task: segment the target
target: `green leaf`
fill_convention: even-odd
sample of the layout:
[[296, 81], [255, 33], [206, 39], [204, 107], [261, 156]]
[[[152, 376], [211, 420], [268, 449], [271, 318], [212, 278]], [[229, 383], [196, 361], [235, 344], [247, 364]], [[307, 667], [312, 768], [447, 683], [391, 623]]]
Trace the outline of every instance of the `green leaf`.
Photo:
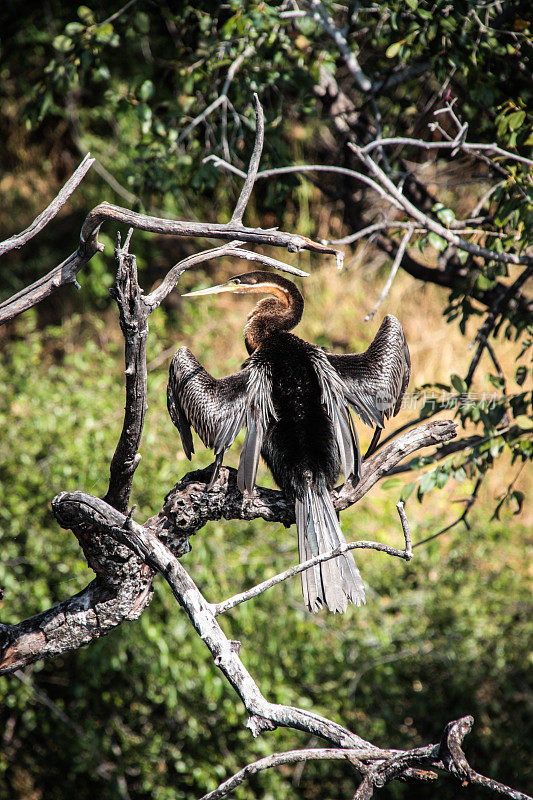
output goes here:
[[515, 376], [516, 383], [520, 386], [522, 386], [527, 376], [528, 371], [525, 365], [522, 365], [517, 368]]
[[382, 482], [382, 488], [387, 489], [397, 488], [398, 486], [403, 485], [403, 479], [396, 477], [392, 477]]
[[391, 59], [395, 57], [398, 53], [405, 41], [404, 39], [390, 45], [387, 49], [385, 54], [387, 58]]
[[153, 96], [154, 92], [154, 83], [150, 80], [145, 80], [141, 86], [139, 90], [139, 98], [144, 101], [149, 100]]
[[450, 379], [453, 387], [459, 394], [463, 393], [467, 391], [467, 386], [465, 381], [456, 374], [452, 374]]
[[77, 22], [73, 22], [65, 25], [65, 31], [69, 36], [73, 36], [82, 31], [85, 30], [85, 26], [82, 24]]
[[489, 278], [484, 275], [479, 275], [476, 280], [476, 286], [479, 290], [483, 291], [487, 290], [491, 288], [495, 285], [496, 281]]
[[417, 485], [415, 482], [413, 482], [406, 485], [401, 493], [400, 498], [404, 503], [411, 495], [415, 489]]
[[440, 252], [443, 252], [447, 248], [448, 244], [446, 240], [442, 237], [433, 232], [431, 232], [428, 237], [428, 241], [434, 248]]
[[437, 474], [435, 470], [425, 473], [424, 473], [420, 481], [419, 487], [419, 491], [421, 494], [425, 493], [434, 487], [436, 483], [437, 479]]
[[64, 35], [59, 35], [54, 38], [53, 43], [53, 47], [60, 52], [67, 52], [71, 50], [73, 46], [72, 40], [68, 37]]
[[532, 419], [526, 415], [518, 415], [514, 420], [515, 424], [522, 430], [533, 430], [533, 419]]
[[465, 481], [467, 479], [467, 475], [465, 469], [461, 466], [459, 469], [455, 471], [454, 476], [455, 480], [461, 483]]
[[441, 203], [437, 203], [433, 206], [433, 210], [441, 221], [446, 225], [450, 225], [455, 219], [455, 215], [453, 211], [445, 206]]
[[87, 25], [93, 24], [95, 20], [93, 11], [88, 7], [84, 5], [80, 5], [77, 10], [78, 17]]
[[513, 497], [517, 504], [517, 509], [513, 513], [515, 516], [521, 512], [525, 495], [524, 493], [518, 490], [514, 490], [509, 497]]
[[522, 125], [524, 121], [526, 116], [525, 111], [521, 110], [515, 112], [508, 117], [508, 126], [511, 131], [516, 131]]

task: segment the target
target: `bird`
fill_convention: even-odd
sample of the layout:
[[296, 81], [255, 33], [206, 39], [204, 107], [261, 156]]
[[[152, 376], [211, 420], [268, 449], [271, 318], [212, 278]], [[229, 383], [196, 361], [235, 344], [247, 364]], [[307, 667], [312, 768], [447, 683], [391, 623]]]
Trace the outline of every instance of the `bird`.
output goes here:
[[[231, 446], [242, 427], [247, 426], [237, 474], [237, 487], [244, 494], [253, 494], [260, 454], [288, 500], [294, 502], [300, 562], [333, 550], [346, 542], [330, 493], [341, 473], [355, 485], [361, 475], [361, 454], [352, 411], [366, 424], [376, 428], [370, 449], [375, 447], [386, 419], [398, 412], [410, 375], [410, 356], [402, 326], [395, 316], [387, 314], [367, 351], [359, 354], [333, 354], [292, 334], [304, 311], [304, 298], [294, 282], [276, 273], [254, 271], [235, 276], [223, 284], [184, 294], [186, 298], [223, 293], [264, 295], [249, 314], [243, 333], [248, 356], [237, 373], [216, 380], [184, 345], [171, 358], [166, 404], [173, 423], [178, 429], [186, 456], [190, 459], [194, 451], [191, 426], [207, 448], [214, 450], [215, 461], [208, 491], [216, 484], [225, 451]], [[349, 601], [356, 605], [365, 604], [365, 587], [350, 550], [332, 559], [323, 561], [301, 572], [304, 601], [309, 611], [316, 612], [325, 606], [332, 612], [345, 612]]]

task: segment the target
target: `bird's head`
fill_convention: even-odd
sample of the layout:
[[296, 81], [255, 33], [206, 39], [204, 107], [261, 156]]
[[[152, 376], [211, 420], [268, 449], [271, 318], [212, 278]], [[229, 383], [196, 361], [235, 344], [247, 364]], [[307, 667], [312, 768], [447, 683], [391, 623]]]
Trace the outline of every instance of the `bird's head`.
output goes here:
[[251, 352], [256, 349], [264, 338], [275, 331], [284, 330], [290, 330], [300, 321], [303, 311], [304, 302], [301, 293], [293, 282], [277, 274], [263, 271], [255, 271], [236, 276], [230, 279], [226, 283], [188, 293], [182, 296], [199, 296], [223, 293], [273, 295], [273, 298], [265, 298], [259, 301], [248, 317], [248, 323], [245, 329], [245, 340], [247, 348]]
[[277, 274], [263, 271], [254, 271], [236, 276], [222, 284], [181, 295], [185, 297], [224, 293], [249, 294], [272, 294], [286, 305], [289, 305], [292, 295], [296, 292], [300, 294], [293, 282]]

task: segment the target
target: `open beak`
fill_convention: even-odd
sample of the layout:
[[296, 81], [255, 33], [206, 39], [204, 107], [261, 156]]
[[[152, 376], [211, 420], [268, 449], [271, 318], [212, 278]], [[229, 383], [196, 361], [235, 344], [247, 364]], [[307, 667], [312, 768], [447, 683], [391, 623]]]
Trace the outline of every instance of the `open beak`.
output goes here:
[[220, 285], [183, 294], [182, 297], [191, 296], [198, 296], [214, 294], [220, 293], [235, 292], [239, 291], [239, 286], [230, 281]]

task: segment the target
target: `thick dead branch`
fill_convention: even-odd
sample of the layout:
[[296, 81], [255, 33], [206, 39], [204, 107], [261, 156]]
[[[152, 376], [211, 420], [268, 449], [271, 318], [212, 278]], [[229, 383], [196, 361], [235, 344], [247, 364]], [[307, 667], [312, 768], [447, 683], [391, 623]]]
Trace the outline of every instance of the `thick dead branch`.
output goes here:
[[152, 594], [151, 584], [153, 573], [147, 567], [130, 570], [129, 578], [124, 568], [124, 580], [113, 586], [99, 578], [90, 583], [83, 591], [45, 611], [14, 625], [0, 624], [0, 674], [7, 674], [40, 660], [53, 658], [91, 643], [112, 630], [125, 621], [137, 619], [151, 600]]
[[[207, 486], [210, 482], [212, 467], [189, 473], [180, 480], [167, 496], [163, 507], [159, 514], [149, 520], [150, 529], [157, 531], [161, 525], [163, 531], [174, 530], [180, 536], [189, 536], [205, 525], [208, 521], [222, 519], [243, 519], [250, 520], [258, 518], [287, 525], [294, 524], [294, 507], [280, 491], [258, 487], [250, 498], [245, 499], [237, 487], [236, 470], [231, 468], [221, 468], [220, 474], [211, 491], [207, 494]], [[360, 481], [354, 485], [348, 481], [332, 493], [335, 507], [339, 512], [357, 502], [373, 487], [375, 483], [391, 471], [403, 458], [424, 447], [448, 441], [456, 435], [456, 423], [449, 421], [434, 421], [419, 426], [415, 430], [407, 432], [378, 451], [372, 458], [363, 462]]]
[[[104, 250], [103, 245], [98, 242], [98, 231], [103, 222], [108, 221], [149, 232], [185, 237], [232, 240], [286, 248], [290, 252], [298, 252], [302, 250], [333, 254], [337, 257], [341, 255], [337, 249], [313, 241], [303, 236], [271, 229], [251, 228], [236, 224], [202, 223], [170, 220], [145, 215], [103, 202], [89, 213], [82, 227], [79, 248], [57, 267], [33, 284], [0, 305], [0, 325], [8, 321], [36, 304], [62, 286], [76, 282], [76, 277], [81, 268], [90, 260], [95, 253]], [[290, 273], [294, 270], [285, 265]]]
[[128, 250], [132, 230], [130, 229], [123, 248], [118, 233], [115, 254], [117, 268], [116, 283], [111, 292], [118, 305], [120, 325], [125, 341], [126, 403], [122, 432], [110, 466], [110, 481], [108, 491], [104, 499], [112, 506], [124, 512], [127, 511], [134, 473], [141, 459], [138, 452], [147, 408], [147, 382], [146, 347], [148, 332], [148, 317], [149, 311], [143, 300], [142, 292], [138, 283], [136, 259]]
[[[345, 167], [312, 164], [314, 165], [295, 165], [259, 171], [256, 180], [266, 179], [285, 174], [306, 174], [314, 172], [322, 172], [342, 175], [363, 182], [378, 193], [386, 201], [399, 211], [405, 210], [383, 187], [363, 173]], [[404, 251], [401, 263], [402, 268], [414, 278], [448, 288], [453, 288], [458, 278], [467, 278], [468, 269], [454, 259], [446, 270], [425, 266]], [[331, 245], [340, 245], [352, 243], [361, 238], [378, 234], [375, 244], [395, 261], [400, 246], [380, 233], [390, 228], [408, 228], [414, 224], [407, 221], [390, 220], [369, 225], [342, 239], [327, 241]], [[472, 289], [472, 297], [490, 308], [508, 291], [509, 286], [499, 283], [489, 290], [479, 290], [475, 285]], [[517, 291], [509, 304], [515, 306], [521, 315], [533, 314], [533, 300]], [[246, 174], [218, 156], [210, 155], [203, 160], [243, 178]], [[424, 222], [419, 222], [420, 231], [428, 230]]]
[[376, 790], [396, 779], [407, 777], [424, 781], [438, 779], [435, 770], [453, 775], [464, 786], [470, 783], [481, 785], [514, 800], [532, 800], [529, 796], [482, 775], [473, 770], [468, 763], [462, 749], [463, 738], [470, 732], [474, 721], [472, 717], [468, 716], [446, 724], [440, 744], [431, 744], [408, 751], [398, 752], [384, 758], [380, 754], [358, 750], [321, 748], [305, 750], [296, 750], [273, 754], [248, 765], [218, 786], [215, 790], [203, 796], [200, 800], [219, 800], [256, 773], [277, 766], [314, 760], [341, 759], [348, 760], [364, 777], [354, 796], [358, 800], [369, 800]]
[[[295, 750], [273, 754], [248, 765], [224, 782], [216, 789], [203, 796], [200, 800], [220, 800], [253, 775], [270, 768], [288, 764], [303, 763], [314, 760], [348, 760], [362, 773], [366, 772], [366, 768], [359, 759], [361, 751], [352, 749], [328, 748], [312, 748], [314, 749]], [[370, 759], [378, 757], [371, 752], [367, 755]]]
[[[106, 203], [96, 206], [87, 216], [82, 226], [78, 249], [63, 262], [33, 284], [0, 304], [0, 324], [5, 323], [39, 302], [64, 285], [77, 284], [77, 273], [98, 252], [103, 250], [103, 245], [98, 242], [98, 233], [102, 224], [108, 221], [149, 232], [184, 237], [222, 239], [232, 243], [235, 249], [233, 255], [243, 258], [247, 252], [239, 246], [243, 243], [269, 245], [285, 248], [290, 252], [309, 251], [334, 254], [338, 265], [342, 265], [342, 253], [334, 247], [315, 242], [303, 236], [287, 233], [273, 229], [249, 228], [242, 225], [242, 217], [256, 179], [264, 138], [263, 111], [256, 96], [256, 141], [245, 182], [231, 220], [228, 224], [191, 222], [171, 220], [145, 215]], [[250, 260], [255, 260], [295, 274], [305, 274], [294, 267], [258, 254], [250, 254]], [[178, 264], [174, 269], [172, 278], [167, 277], [167, 286], [180, 275]], [[162, 294], [161, 289], [151, 300], [161, 302]], [[81, 164], [76, 175], [79, 184], [83, 172]], [[85, 171], [92, 165], [87, 158], [82, 164]], [[196, 262], [192, 261], [186, 266], [191, 266]], [[207, 260], [203, 253], [201, 260]]]
[[364, 149], [352, 143], [347, 144], [364, 164], [375, 179], [376, 185], [375, 190], [382, 194], [384, 190], [388, 195], [388, 202], [395, 207], [399, 206], [413, 219], [428, 230], [440, 236], [450, 244], [475, 256], [490, 260], [517, 265], [522, 264], [529, 265], [533, 264], [533, 260], [531, 256], [507, 252], [498, 252], [464, 240], [456, 234], [423, 212], [407, 199], [384, 171], [368, 154]]
[[147, 526], [141, 526], [103, 501], [81, 492], [59, 494], [53, 501], [53, 509], [60, 526], [76, 529], [95, 526], [100, 533], [114, 542], [115, 546], [133, 552], [141, 561], [162, 574], [176, 598], [188, 615], [195, 629], [213, 656], [215, 665], [220, 668], [243, 702], [251, 717], [248, 724], [255, 735], [274, 726], [292, 727], [321, 736], [339, 746], [368, 749], [379, 752], [373, 745], [339, 725], [315, 714], [295, 708], [271, 703], [265, 699], [239, 658], [240, 643], [229, 641], [216, 621], [211, 607], [173, 553]]
[[231, 224], [242, 224], [243, 215], [251, 195], [256, 180], [264, 142], [264, 115], [257, 94], [254, 94], [254, 101], [256, 117], [256, 136], [254, 148], [245, 181], [235, 207], [231, 220]]

